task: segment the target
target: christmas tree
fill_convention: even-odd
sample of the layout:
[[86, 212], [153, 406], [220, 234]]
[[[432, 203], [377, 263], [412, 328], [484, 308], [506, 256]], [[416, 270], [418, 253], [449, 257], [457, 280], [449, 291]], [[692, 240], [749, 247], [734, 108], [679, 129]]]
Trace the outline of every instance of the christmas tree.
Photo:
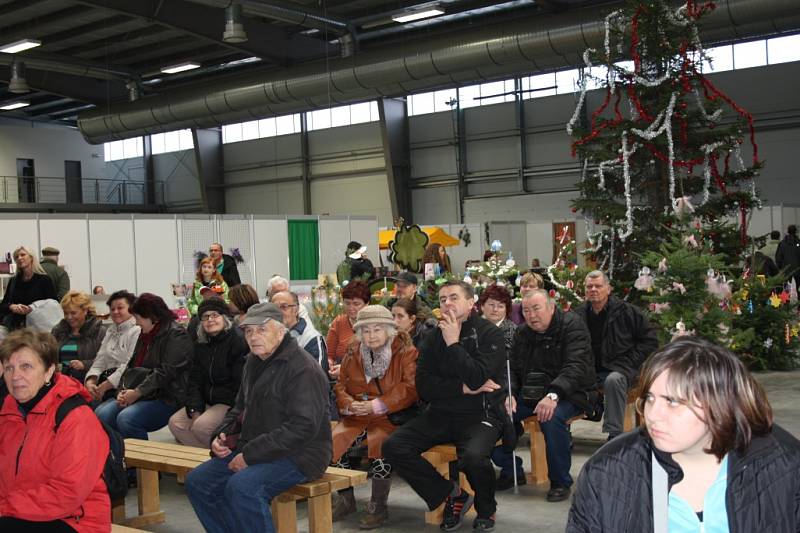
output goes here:
[[[679, 203], [696, 205], [695, 214], [704, 225], [731, 217], [740, 223], [733, 238], [729, 229], [720, 228], [712, 251], [724, 253], [731, 264], [746, 245], [747, 211], [760, 205], [753, 179], [761, 166], [753, 133], [752, 117], [703, 75], [703, 65], [708, 61], [700, 41], [697, 23], [715, 4], [690, 0], [677, 9], [662, 0], [636, 0], [607, 16], [603, 50], [588, 49], [584, 54], [585, 67], [579, 101], [566, 130], [573, 136], [572, 152], [583, 163], [579, 197], [573, 203], [573, 211], [580, 211], [586, 220], [590, 259], [614, 279], [616, 288], [629, 286], [638, 273], [637, 257], [648, 250], [656, 250], [671, 238], [663, 228], [673, 226], [681, 215]], [[593, 78], [606, 92], [602, 104], [590, 112], [584, 108], [589, 80]], [[741, 149], [747, 141], [751, 155], [746, 163]]]

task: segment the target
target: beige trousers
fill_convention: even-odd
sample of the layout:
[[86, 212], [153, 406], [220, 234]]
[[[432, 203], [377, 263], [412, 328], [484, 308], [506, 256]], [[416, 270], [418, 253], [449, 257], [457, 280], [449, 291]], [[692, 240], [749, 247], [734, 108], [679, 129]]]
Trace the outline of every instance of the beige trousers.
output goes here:
[[225, 415], [229, 411], [229, 406], [224, 404], [216, 404], [212, 406], [207, 405], [205, 410], [200, 416], [193, 419], [187, 415], [185, 408], [179, 409], [170, 419], [168, 425], [169, 429], [178, 442], [185, 445], [206, 448], [210, 448], [211, 439], [214, 432], [222, 421]]

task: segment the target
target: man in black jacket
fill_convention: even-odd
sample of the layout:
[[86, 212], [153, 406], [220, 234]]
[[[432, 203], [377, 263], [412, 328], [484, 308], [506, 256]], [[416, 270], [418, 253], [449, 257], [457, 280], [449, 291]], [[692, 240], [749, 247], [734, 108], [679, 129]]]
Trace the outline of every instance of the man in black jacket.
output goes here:
[[512, 393], [534, 411], [545, 439], [550, 489], [547, 494], [547, 502], [558, 502], [568, 498], [573, 480], [570, 474], [571, 461], [570, 438], [566, 420], [592, 409], [595, 378], [589, 333], [583, 321], [576, 314], [561, 312], [546, 290], [536, 289], [523, 296], [522, 310], [526, 323], [517, 329], [511, 354], [511, 371]]
[[296, 484], [318, 478], [324, 473], [332, 455], [332, 444], [329, 411], [328, 380], [318, 364], [298, 346], [281, 322], [282, 312], [272, 303], [261, 303], [251, 307], [241, 324], [250, 349], [236, 401], [217, 430], [211, 449], [213, 458], [192, 471], [187, 477], [186, 490], [193, 508], [207, 531], [274, 531], [269, 502], [276, 496]]
[[231, 256], [223, 253], [223, 249], [221, 243], [212, 243], [209, 247], [209, 255], [214, 261], [215, 266], [225, 282], [231, 288], [241, 283], [237, 265], [235, 259]]
[[612, 288], [609, 280], [603, 271], [596, 270], [589, 273], [585, 278], [586, 303], [575, 311], [584, 319], [590, 332], [592, 349], [599, 386], [603, 388], [605, 403], [602, 431], [608, 434], [609, 441], [623, 432], [623, 422], [628, 390], [635, 385], [640, 367], [644, 361], [658, 346], [658, 338], [655, 330], [640, 309], [611, 295]]
[[789, 225], [787, 229], [787, 233], [777, 247], [775, 258], [775, 262], [777, 267], [794, 278], [796, 285], [800, 291], [800, 240], [797, 236], [797, 227], [794, 225]]
[[490, 531], [494, 529], [496, 505], [494, 472], [490, 459], [490, 454], [500, 433], [502, 424], [490, 401], [489, 394], [501, 388], [505, 355], [503, 334], [497, 327], [471, 311], [474, 301], [474, 293], [470, 285], [460, 281], [448, 281], [440, 287], [439, 298], [443, 318], [437, 331], [431, 333], [423, 342], [417, 364], [416, 385], [420, 397], [430, 403], [430, 407], [419, 416], [397, 429], [383, 445], [384, 456], [395, 469], [424, 500], [431, 511], [445, 502], [445, 513], [441, 528], [446, 531], [457, 530], [474, 499], [450, 480], [443, 478], [421, 454], [435, 445], [454, 442], [459, 455], [457, 462], [475, 491], [475, 503], [478, 516], [472, 525], [475, 531]]

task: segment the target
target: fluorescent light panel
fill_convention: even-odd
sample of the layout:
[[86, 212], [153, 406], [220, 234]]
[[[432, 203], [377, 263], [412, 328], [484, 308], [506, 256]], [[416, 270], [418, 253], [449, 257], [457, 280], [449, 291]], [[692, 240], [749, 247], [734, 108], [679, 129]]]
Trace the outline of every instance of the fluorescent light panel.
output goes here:
[[22, 39], [24, 40], [17, 41], [0, 47], [0, 52], [5, 53], [12, 54], [20, 52], [29, 49], [41, 46], [41, 41], [32, 39]]
[[16, 103], [9, 104], [5, 106], [0, 107], [0, 110], [8, 111], [17, 109], [29, 106], [31, 104], [28, 102], [14, 102]]
[[443, 10], [436, 8], [426, 10], [402, 14], [394, 15], [392, 16], [392, 20], [400, 23], [404, 23], [438, 16], [444, 14]]
[[161, 68], [161, 72], [167, 74], [172, 74], [199, 68], [201, 65], [195, 62], [187, 62], [175, 65], [167, 67]]

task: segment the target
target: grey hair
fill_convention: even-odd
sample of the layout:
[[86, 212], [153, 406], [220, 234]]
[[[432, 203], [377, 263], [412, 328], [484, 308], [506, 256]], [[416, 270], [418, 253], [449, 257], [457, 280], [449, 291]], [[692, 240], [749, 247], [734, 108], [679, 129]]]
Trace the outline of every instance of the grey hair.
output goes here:
[[287, 290], [290, 285], [287, 279], [279, 275], [275, 275], [267, 281], [267, 295], [270, 299], [273, 295], [273, 289], [274, 285], [279, 284], [284, 284], [287, 286]]
[[588, 279], [602, 278], [605, 285], [610, 285], [610, 280], [604, 272], [600, 270], [594, 270], [590, 272], [585, 276], [584, 284]]
[[548, 309], [552, 309], [555, 305], [555, 301], [548, 291], [544, 289], [535, 289], [528, 292], [522, 296], [522, 301], [529, 300], [534, 296], [539, 295], [544, 297]]
[[[379, 324], [383, 327], [386, 332], [388, 337], [387, 341], [390, 345], [393, 340], [398, 334], [397, 328], [395, 325], [383, 324]], [[358, 340], [358, 341], [362, 342], [361, 332], [362, 328], [360, 327], [354, 330], [354, 335]]]
[[[205, 331], [202, 325], [202, 321], [198, 324], [197, 333], [197, 342], [201, 344], [207, 344], [210, 340], [208, 335]], [[222, 315], [224, 326], [223, 331], [229, 331], [233, 327], [233, 323], [231, 319], [226, 315]]]

